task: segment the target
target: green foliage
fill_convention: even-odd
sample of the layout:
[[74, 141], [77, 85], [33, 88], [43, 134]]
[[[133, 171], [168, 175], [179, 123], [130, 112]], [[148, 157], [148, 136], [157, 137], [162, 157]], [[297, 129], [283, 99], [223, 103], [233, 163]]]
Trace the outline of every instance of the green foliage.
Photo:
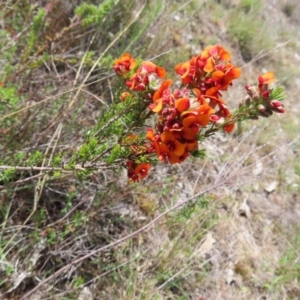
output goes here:
[[280, 101], [284, 100], [286, 97], [286, 95], [284, 91], [284, 87], [280, 86], [278, 86], [273, 89], [272, 88], [271, 97], [272, 99]]
[[[89, 218], [83, 213], [85, 212], [77, 211], [73, 214], [72, 218], [71, 223], [73, 230], [74, 230], [82, 228], [87, 221], [88, 223]], [[66, 235], [70, 233], [69, 229], [67, 227], [64, 234]]]
[[[1, 107], [0, 105], [1, 111], [1, 112], [5, 111], [5, 106], [8, 106], [12, 108], [16, 108], [19, 104], [20, 99], [19, 98], [17, 94], [17, 87], [15, 86], [5, 86], [0, 88], [0, 95], [1, 103], [0, 101]], [[4, 104], [6, 105], [3, 105]]]
[[34, 49], [37, 40], [42, 31], [42, 29], [44, 25], [44, 21], [46, 16], [46, 12], [45, 9], [38, 9], [37, 13], [33, 16], [32, 24], [27, 43], [24, 53], [22, 57], [22, 62], [26, 62], [28, 58], [31, 54]]
[[[8, 85], [6, 86], [0, 87], [0, 110], [3, 116], [4, 115], [12, 111], [16, 110], [19, 106], [21, 102], [21, 100], [18, 94], [18, 91], [16, 86], [12, 85]], [[0, 119], [0, 128], [6, 129], [17, 121], [13, 118], [6, 118], [5, 120], [1, 120], [1, 116]]]
[[44, 23], [44, 18], [45, 20], [46, 13], [45, 9], [38, 9], [38, 10], [34, 17], [33, 18], [32, 32], [36, 34], [37, 35], [41, 29]]
[[36, 166], [41, 163], [43, 157], [43, 153], [40, 151], [39, 150], [35, 151], [30, 157], [29, 155], [28, 161], [28, 165], [34, 167], [32, 166]]
[[0, 182], [6, 183], [9, 182], [15, 177], [16, 171], [14, 168], [7, 168], [9, 169], [1, 170], [0, 171]]
[[25, 152], [21, 151], [17, 152], [14, 155], [14, 161], [18, 166], [23, 164], [25, 159], [26, 159], [26, 155], [27, 156]]
[[117, 3], [119, 1], [113, 0], [105, 0], [98, 6], [87, 3], [83, 3], [75, 9], [75, 14], [81, 17], [82, 19], [82, 24], [85, 26], [96, 25], [100, 26], [103, 20], [106, 16], [110, 14], [113, 8]]
[[73, 284], [74, 288], [78, 287], [84, 284], [85, 283], [85, 279], [82, 277], [75, 277], [73, 281]]
[[121, 156], [123, 151], [120, 145], [118, 145], [118, 144], [114, 146], [109, 157], [106, 160], [108, 164], [112, 164], [115, 160]]
[[62, 154], [60, 153], [56, 155], [53, 159], [53, 166], [58, 167], [62, 165]]
[[54, 228], [51, 228], [50, 230], [49, 228], [49, 232], [47, 238], [47, 243], [50, 245], [54, 245], [56, 243], [57, 239], [57, 234]]
[[191, 154], [192, 156], [196, 158], [203, 159], [206, 157], [206, 150], [204, 149], [198, 150], [200, 149], [193, 151]]

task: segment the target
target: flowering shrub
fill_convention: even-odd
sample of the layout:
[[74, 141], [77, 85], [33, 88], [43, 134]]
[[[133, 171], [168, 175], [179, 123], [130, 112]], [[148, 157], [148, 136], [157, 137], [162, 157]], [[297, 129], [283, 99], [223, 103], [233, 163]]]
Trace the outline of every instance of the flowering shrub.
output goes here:
[[113, 68], [121, 80], [122, 87], [119, 99], [129, 107], [138, 103], [142, 106], [141, 114], [144, 122], [153, 115], [156, 117], [156, 124], [154, 128], [149, 127], [141, 137], [129, 132], [121, 144], [129, 150], [128, 160], [125, 165], [128, 171], [129, 180], [137, 182], [146, 177], [152, 164], [157, 160], [171, 164], [180, 163], [190, 156], [200, 156], [204, 153], [198, 149], [199, 142], [218, 131], [223, 130], [228, 133], [232, 132], [236, 123], [248, 119], [258, 119], [259, 116], [268, 117], [274, 112], [285, 113], [281, 102], [284, 98], [283, 88], [279, 86], [271, 89], [268, 85], [274, 81], [274, 74], [270, 72], [259, 76], [257, 84], [245, 86], [246, 96], [233, 113], [229, 111], [226, 102], [222, 97], [222, 93], [232, 86], [234, 80], [240, 77], [241, 69], [232, 64], [230, 53], [220, 46], [216, 45], [207, 47], [203, 52], [186, 62], [180, 63], [175, 66], [175, 71], [179, 76], [182, 84], [180, 88], [171, 87], [173, 83], [171, 79], [166, 79], [167, 74], [164, 68], [160, 67], [149, 61], [141, 61], [134, 58], [127, 52], [115, 60]]

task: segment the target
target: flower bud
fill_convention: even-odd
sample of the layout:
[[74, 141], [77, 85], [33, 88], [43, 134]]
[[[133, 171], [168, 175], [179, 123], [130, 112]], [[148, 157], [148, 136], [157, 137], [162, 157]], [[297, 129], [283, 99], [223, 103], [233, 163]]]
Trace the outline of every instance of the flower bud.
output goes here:
[[172, 126], [173, 129], [179, 129], [180, 127], [181, 126], [177, 123], [174, 123]]
[[262, 92], [261, 96], [264, 98], [269, 98], [270, 94], [270, 92], [271, 91], [267, 90], [263, 92]]
[[283, 113], [286, 111], [284, 110], [283, 106], [278, 106], [280, 107], [276, 107], [276, 112]]
[[144, 91], [146, 87], [145, 84], [141, 83], [139, 84], [133, 88], [135, 89], [133, 90], [140, 91]]
[[245, 88], [249, 96], [255, 100], [259, 99], [259, 92], [257, 87], [253, 85], [246, 85]]
[[250, 106], [251, 102], [252, 99], [249, 97], [249, 94], [248, 97], [246, 95], [245, 100], [245, 104], [248, 106]]
[[210, 117], [210, 121], [215, 122], [216, 122], [221, 118], [219, 116], [215, 115], [211, 115]]
[[264, 105], [260, 104], [259, 103], [258, 107], [257, 107], [260, 112], [265, 112], [266, 111], [266, 107]]
[[175, 118], [177, 116], [177, 112], [178, 113], [176, 108], [174, 108], [170, 110], [173, 118]]
[[261, 111], [260, 110], [259, 115], [266, 118], [273, 114], [272, 110], [270, 108], [266, 108], [265, 111]]
[[270, 103], [271, 106], [275, 108], [282, 107], [282, 106], [281, 102], [280, 102], [276, 100], [271, 100]]
[[169, 122], [170, 122], [174, 120], [174, 117], [172, 115], [168, 115], [166, 119], [168, 123]]
[[249, 92], [251, 87], [250, 85], [245, 85], [245, 88], [247, 92]]

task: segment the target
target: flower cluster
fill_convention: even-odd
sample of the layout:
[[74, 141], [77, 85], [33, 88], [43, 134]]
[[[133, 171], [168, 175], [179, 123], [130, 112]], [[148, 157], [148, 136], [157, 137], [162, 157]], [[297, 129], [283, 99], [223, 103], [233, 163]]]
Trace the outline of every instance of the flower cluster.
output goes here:
[[[231, 54], [219, 45], [207, 47], [204, 51], [197, 56], [192, 57], [189, 61], [175, 65], [175, 71], [180, 77], [183, 84], [187, 85], [188, 88], [197, 88], [206, 99], [209, 99], [209, 106], [216, 110], [213, 116], [212, 115], [211, 121], [217, 122], [219, 124], [224, 123], [225, 119], [229, 120], [232, 116], [225, 102], [221, 97], [222, 97], [221, 91], [226, 91], [232, 84], [233, 80], [238, 78], [241, 74], [241, 69], [238, 68], [231, 63]], [[231, 123], [223, 127], [224, 130], [229, 133], [233, 130], [235, 124]]]
[[211, 120], [214, 109], [210, 107], [198, 89], [187, 89], [189, 88], [176, 89], [172, 92], [171, 88], [172, 80], [165, 80], [160, 87], [153, 95], [153, 103], [149, 105], [149, 108], [158, 115], [157, 129], [148, 128], [146, 137], [150, 142], [149, 153], [155, 152], [158, 158], [162, 161], [168, 160], [171, 164], [183, 162], [193, 151], [198, 150], [198, 137], [201, 133], [202, 128], [205, 128]]
[[[143, 102], [148, 112], [145, 116], [157, 115], [157, 120], [155, 128], [148, 128], [143, 146], [139, 143], [129, 135], [131, 141], [129, 146], [132, 154], [126, 165], [128, 172], [128, 177], [133, 181], [138, 181], [146, 176], [150, 168], [150, 164], [155, 156], [162, 162], [180, 163], [198, 150], [198, 141], [219, 130], [223, 130], [228, 133], [232, 131], [236, 122], [241, 120], [248, 119], [262, 115], [270, 115], [273, 111], [281, 113], [285, 111], [279, 100], [283, 100], [281, 90], [277, 94], [267, 86], [274, 81], [274, 74], [270, 72], [258, 77], [258, 85], [246, 85], [247, 99], [233, 115], [222, 97], [222, 92], [226, 91], [241, 74], [241, 70], [231, 63], [231, 54], [222, 47], [217, 45], [207, 47], [203, 52], [187, 61], [176, 65], [175, 72], [179, 75], [182, 84], [180, 88], [172, 88], [173, 83], [171, 79], [165, 79], [167, 75], [165, 69], [156, 65], [150, 61], [138, 62], [128, 53], [123, 54], [119, 59], [115, 60], [113, 67], [116, 73], [121, 79], [126, 90], [122, 92], [120, 97], [121, 101], [134, 100]], [[128, 136], [124, 141], [128, 140]]]

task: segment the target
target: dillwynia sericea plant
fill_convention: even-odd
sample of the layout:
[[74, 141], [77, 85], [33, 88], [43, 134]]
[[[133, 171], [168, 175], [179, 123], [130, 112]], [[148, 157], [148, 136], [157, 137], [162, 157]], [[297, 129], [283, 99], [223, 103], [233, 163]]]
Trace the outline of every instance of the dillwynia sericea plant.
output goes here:
[[[141, 134], [131, 131], [120, 142], [121, 146], [129, 149], [128, 159], [124, 165], [127, 169], [129, 181], [138, 182], [147, 176], [152, 164], [158, 161], [172, 164], [181, 163], [190, 156], [203, 156], [203, 152], [198, 149], [199, 143], [216, 132], [222, 130], [228, 133], [232, 132], [237, 122], [249, 119], [257, 119], [261, 116], [268, 117], [274, 112], [279, 113], [284, 113], [284, 108], [281, 102], [284, 98], [283, 88], [279, 86], [270, 89], [269, 84], [275, 81], [273, 72], [269, 72], [259, 76], [257, 84], [245, 86], [246, 95], [244, 100], [239, 102], [239, 106], [234, 112], [230, 112], [223, 97], [222, 93], [232, 87], [233, 81], [241, 76], [241, 69], [232, 64], [230, 53], [221, 46], [217, 45], [207, 47], [203, 52], [187, 61], [176, 65], [174, 70], [179, 76], [182, 84], [180, 88], [173, 88], [171, 79], [166, 78], [166, 72], [164, 68], [156, 65], [150, 61], [143, 61], [133, 58], [129, 53], [125, 53], [119, 58], [114, 61], [113, 69], [121, 80], [120, 100], [128, 107], [139, 107], [139, 120], [143, 122], [154, 115], [156, 119], [155, 127], [150, 127]], [[137, 127], [132, 125], [132, 129]], [[139, 125], [143, 127], [144, 123]]]

